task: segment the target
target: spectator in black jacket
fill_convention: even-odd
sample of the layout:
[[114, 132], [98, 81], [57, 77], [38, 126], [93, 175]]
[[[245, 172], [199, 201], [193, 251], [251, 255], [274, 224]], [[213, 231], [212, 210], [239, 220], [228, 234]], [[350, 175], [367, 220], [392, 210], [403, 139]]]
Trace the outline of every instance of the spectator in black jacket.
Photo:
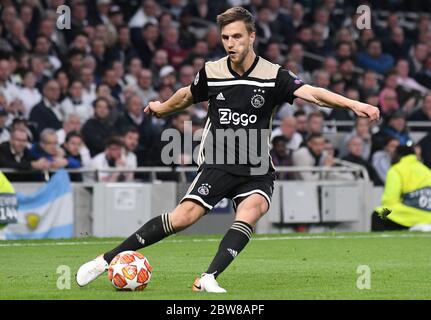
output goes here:
[[57, 130], [62, 127], [62, 122], [63, 118], [58, 101], [60, 94], [60, 87], [56, 80], [49, 80], [44, 84], [43, 89], [43, 97], [42, 101], [33, 107], [29, 117], [30, 122], [33, 126], [34, 132], [34, 137], [37, 142], [40, 134], [45, 128], [51, 128]]
[[115, 126], [121, 136], [128, 128], [133, 127], [137, 129], [139, 134], [139, 148], [143, 153], [141, 165], [146, 165], [154, 163], [155, 159], [153, 159], [154, 155], [159, 156], [157, 149], [160, 143], [158, 141], [161, 129], [152, 124], [151, 118], [145, 115], [143, 111], [143, 106], [141, 98], [137, 95], [131, 95], [126, 101], [126, 112], [120, 117], [118, 119]]
[[[416, 121], [431, 122], [431, 93], [430, 93], [425, 96], [425, 97], [422, 103], [422, 104], [421, 108], [413, 112], [409, 118], [409, 121]], [[413, 130], [422, 131], [430, 131], [431, 127], [427, 126], [429, 127], [412, 127]]]
[[83, 136], [84, 141], [90, 152], [91, 158], [98, 154], [105, 150], [105, 140], [111, 136], [115, 132], [115, 128], [113, 124], [110, 120], [110, 106], [108, 100], [104, 98], [98, 98], [93, 102], [94, 110], [94, 117], [90, 118], [84, 125], [81, 132]]
[[[24, 129], [19, 128], [12, 130], [10, 141], [2, 143], [0, 146], [0, 167], [5, 168], [10, 168], [19, 171], [40, 170], [45, 170], [49, 169], [50, 165], [49, 161], [44, 158], [38, 160], [32, 155], [27, 147], [28, 143], [28, 137], [27, 133]], [[10, 173], [6, 173], [6, 175], [10, 181], [40, 181], [42, 177], [30, 174]]]

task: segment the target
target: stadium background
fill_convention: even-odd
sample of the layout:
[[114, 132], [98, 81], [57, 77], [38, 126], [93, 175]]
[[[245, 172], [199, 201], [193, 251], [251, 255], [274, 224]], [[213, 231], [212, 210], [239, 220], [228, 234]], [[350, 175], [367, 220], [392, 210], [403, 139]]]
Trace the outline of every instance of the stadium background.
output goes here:
[[[0, 165], [12, 182], [43, 182], [49, 177], [47, 171], [61, 168], [82, 170], [69, 175], [74, 182], [138, 182], [177, 181], [181, 190], [194, 178], [192, 157], [184, 150], [171, 172], [159, 172], [155, 167], [169, 168], [161, 162], [160, 155], [163, 145], [160, 137], [164, 129], [173, 128], [179, 130], [184, 141], [185, 121], [191, 121], [194, 134], [204, 125], [207, 103], [195, 104], [186, 111], [164, 119], [149, 118], [141, 110], [151, 100], [165, 101], [179, 88], [190, 84], [204, 63], [224, 56], [215, 21], [217, 14], [234, 5], [245, 5], [256, 17], [257, 36], [256, 50], [260, 55], [293, 71], [306, 82], [380, 107], [383, 121], [370, 127], [366, 121], [356, 121], [351, 111], [318, 107], [296, 99], [293, 105], [281, 105], [274, 119], [272, 159], [277, 167], [300, 169], [278, 172], [278, 181], [360, 181], [366, 175], [373, 185], [380, 188], [370, 206], [362, 207], [360, 211], [369, 211], [377, 204], [395, 145], [417, 143], [422, 147], [422, 161], [431, 166], [429, 125], [431, 117], [431, 40], [430, 3], [425, 1], [292, 1], [271, 0], [267, 1], [120, 1], [101, 0], [93, 1], [4, 1], [1, 8], [0, 75]], [[320, 155], [310, 154], [305, 146], [306, 138], [314, 133], [323, 134], [327, 140]], [[71, 11], [70, 28], [60, 29], [57, 7], [67, 4]], [[364, 16], [356, 8], [365, 3], [370, 10], [371, 29], [359, 27]], [[316, 173], [303, 172], [300, 168], [311, 155], [313, 166], [324, 170]], [[138, 170], [134, 172], [104, 172], [99, 170], [112, 168]], [[28, 140], [21, 152], [13, 151], [11, 145]], [[295, 231], [308, 230], [304, 225], [292, 224]], [[338, 172], [346, 166], [356, 168], [346, 172]], [[15, 130], [22, 132], [17, 138], [10, 134]], [[365, 194], [359, 197], [360, 202], [367, 202]], [[114, 149], [122, 144], [121, 154]], [[326, 174], [324, 169], [335, 169]]]

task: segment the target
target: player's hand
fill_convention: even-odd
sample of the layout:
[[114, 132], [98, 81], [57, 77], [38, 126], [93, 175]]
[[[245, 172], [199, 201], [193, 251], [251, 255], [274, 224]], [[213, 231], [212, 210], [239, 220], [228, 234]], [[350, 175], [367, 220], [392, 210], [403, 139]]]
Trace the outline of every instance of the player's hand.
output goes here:
[[357, 116], [369, 118], [371, 122], [376, 122], [379, 120], [380, 116], [380, 111], [377, 107], [364, 103], [360, 102], [356, 102], [351, 108], [352, 110]]
[[160, 117], [161, 117], [160, 111], [160, 107], [162, 103], [159, 101], [151, 101], [153, 102], [149, 102], [149, 103], [144, 109], [144, 113], [151, 115], [154, 115], [159, 118]]

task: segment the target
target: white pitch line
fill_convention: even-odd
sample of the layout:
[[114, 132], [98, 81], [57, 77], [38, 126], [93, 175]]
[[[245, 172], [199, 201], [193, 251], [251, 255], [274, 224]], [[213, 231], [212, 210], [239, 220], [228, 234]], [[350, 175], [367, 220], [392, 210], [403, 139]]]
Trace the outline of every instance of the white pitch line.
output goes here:
[[[250, 239], [253, 241], [272, 241], [295, 240], [331, 239], [364, 239], [387, 238], [412, 238], [416, 237], [421, 238], [431, 238], [431, 234], [372, 234], [368, 235], [334, 235], [336, 236], [327, 235], [317, 236], [319, 235], [307, 236], [292, 236], [270, 237], [260, 237]], [[59, 242], [37, 243], [0, 243], [0, 247], [19, 247], [56, 246], [68, 246], [91, 245], [98, 245], [119, 244], [120, 240], [118, 241], [100, 241], [88, 242], [84, 241], [80, 242]], [[174, 239], [161, 241], [161, 243], [175, 243], [198, 242], [213, 242], [220, 241], [221, 237], [219, 238], [195, 239], [182, 239], [176, 240]]]

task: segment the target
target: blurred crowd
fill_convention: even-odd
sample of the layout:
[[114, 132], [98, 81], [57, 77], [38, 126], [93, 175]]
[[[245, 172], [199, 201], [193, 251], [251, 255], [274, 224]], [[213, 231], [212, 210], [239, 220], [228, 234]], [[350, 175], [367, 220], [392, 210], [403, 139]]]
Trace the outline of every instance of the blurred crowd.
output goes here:
[[[151, 118], [143, 113], [143, 108], [152, 100], [166, 101], [178, 88], [189, 85], [206, 61], [219, 59], [225, 55], [215, 22], [217, 15], [233, 5], [243, 5], [256, 17], [257, 37], [256, 50], [259, 55], [292, 71], [306, 82], [379, 107], [383, 116], [381, 123], [372, 125], [365, 119], [356, 119], [349, 110], [321, 108], [296, 98], [293, 105], [281, 105], [276, 114], [271, 155], [275, 166], [337, 166], [344, 160], [364, 166], [375, 184], [383, 185], [396, 146], [420, 142], [423, 162], [431, 167], [431, 137], [429, 124], [431, 118], [431, 4], [426, 1], [367, 1], [371, 9], [371, 29], [357, 29], [357, 23], [361, 16], [355, 9], [365, 1], [307, 0], [302, 1], [282, 0], [158, 0], [129, 1], [121, 0], [64, 1], [60, 0], [3, 0], [0, 6], [0, 167], [27, 171], [33, 169], [43, 172], [52, 169], [64, 168], [75, 169], [133, 168], [162, 165], [160, 154], [162, 148], [161, 135], [164, 129], [174, 128], [184, 135], [189, 128], [183, 124], [190, 120], [192, 132], [197, 132], [205, 123], [207, 103], [196, 104], [185, 111], [164, 119]], [[149, 177], [143, 174], [105, 172], [97, 178], [102, 181], [121, 181], [144, 180]], [[71, 29], [59, 29], [57, 8], [65, 3], [71, 10]], [[294, 173], [278, 172], [278, 179], [318, 179], [331, 178], [320, 173]], [[35, 173], [19, 174], [7, 173], [11, 181], [44, 179], [43, 174]], [[421, 141], [413, 141], [411, 129], [426, 133]], [[331, 121], [355, 121], [353, 126], [327, 125]], [[328, 138], [327, 133], [343, 134], [336, 142]], [[180, 163], [188, 163], [192, 155], [182, 154]], [[83, 174], [70, 174], [73, 180], [82, 181]], [[409, 128], [406, 124], [414, 121], [425, 123]]]

